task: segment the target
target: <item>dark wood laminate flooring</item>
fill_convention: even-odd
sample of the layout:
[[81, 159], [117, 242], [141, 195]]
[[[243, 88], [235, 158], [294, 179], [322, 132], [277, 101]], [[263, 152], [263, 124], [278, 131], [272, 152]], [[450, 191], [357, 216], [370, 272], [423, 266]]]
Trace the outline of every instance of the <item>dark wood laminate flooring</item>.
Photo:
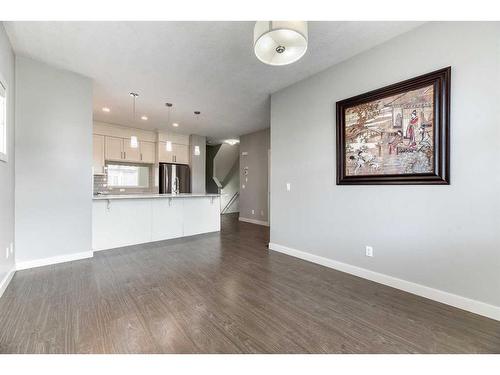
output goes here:
[[210, 234], [100, 252], [90, 259], [17, 272], [0, 301], [0, 352], [5, 353], [478, 353], [500, 353], [500, 323], [388, 287], [278, 253], [267, 251], [268, 228], [239, 222], [235, 215], [224, 215], [222, 233]]

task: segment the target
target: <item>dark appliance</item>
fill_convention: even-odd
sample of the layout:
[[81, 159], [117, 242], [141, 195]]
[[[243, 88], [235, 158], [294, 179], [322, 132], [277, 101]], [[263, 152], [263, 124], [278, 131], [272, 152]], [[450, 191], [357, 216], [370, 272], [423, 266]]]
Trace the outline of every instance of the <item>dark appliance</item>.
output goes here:
[[159, 163], [159, 194], [174, 193], [191, 193], [190, 170], [189, 166], [184, 164], [164, 163]]

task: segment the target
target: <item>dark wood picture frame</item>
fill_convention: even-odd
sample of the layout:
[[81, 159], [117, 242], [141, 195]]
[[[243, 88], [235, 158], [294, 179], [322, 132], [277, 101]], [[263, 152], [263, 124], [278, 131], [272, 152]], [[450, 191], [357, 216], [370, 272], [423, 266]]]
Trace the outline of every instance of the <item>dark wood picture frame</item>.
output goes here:
[[[387, 185], [426, 184], [430, 185], [439, 184], [450, 185], [450, 90], [451, 66], [439, 70], [353, 97], [340, 101], [336, 103], [337, 167], [337, 185]], [[346, 175], [346, 164], [345, 119], [346, 109], [409, 91], [421, 88], [432, 84], [434, 89], [433, 128], [434, 173], [404, 174], [358, 175]]]

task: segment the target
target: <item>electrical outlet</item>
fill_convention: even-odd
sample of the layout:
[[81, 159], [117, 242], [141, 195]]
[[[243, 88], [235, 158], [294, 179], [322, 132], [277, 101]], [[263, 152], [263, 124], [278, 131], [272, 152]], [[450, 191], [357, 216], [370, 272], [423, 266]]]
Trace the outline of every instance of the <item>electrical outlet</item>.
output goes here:
[[252, 209], [251, 212], [253, 216], [255, 214], [255, 210]]
[[291, 191], [291, 184], [290, 183], [286, 183], [286, 189], [288, 192]]
[[367, 257], [371, 257], [375, 256], [373, 254], [373, 247], [371, 246], [366, 246], [366, 255]]

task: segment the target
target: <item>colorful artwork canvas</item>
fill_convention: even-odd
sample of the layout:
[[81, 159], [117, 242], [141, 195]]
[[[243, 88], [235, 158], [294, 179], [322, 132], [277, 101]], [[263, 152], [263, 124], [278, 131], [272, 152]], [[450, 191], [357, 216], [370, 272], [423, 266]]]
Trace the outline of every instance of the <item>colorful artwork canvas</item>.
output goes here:
[[363, 175], [374, 175], [428, 173], [432, 173], [434, 169], [433, 161], [434, 141], [433, 123], [434, 93], [433, 86], [429, 85], [419, 89], [413, 90], [355, 106], [347, 109], [345, 116], [345, 137], [346, 175], [350, 176]]
[[448, 145], [449, 121], [449, 90], [450, 68], [441, 70], [346, 100], [337, 103], [337, 184], [430, 183], [449, 183], [449, 149]]

